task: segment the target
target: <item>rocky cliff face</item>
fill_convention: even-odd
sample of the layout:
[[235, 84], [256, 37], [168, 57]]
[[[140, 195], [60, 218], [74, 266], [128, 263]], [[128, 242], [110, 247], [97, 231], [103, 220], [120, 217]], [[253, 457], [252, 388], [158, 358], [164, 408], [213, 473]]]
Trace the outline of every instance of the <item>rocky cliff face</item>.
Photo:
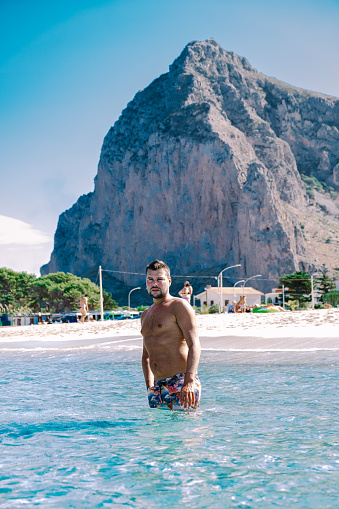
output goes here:
[[[322, 190], [332, 192], [330, 199], [335, 200], [335, 189], [339, 190], [339, 99], [299, 89], [265, 76], [252, 67], [246, 59], [222, 49], [213, 39], [188, 44], [169, 70], [137, 94], [105, 137], [99, 163], [94, 192], [80, 198], [74, 206], [60, 216], [51, 261], [42, 268], [42, 274], [62, 270], [81, 275], [91, 267], [101, 264], [105, 268], [124, 272], [143, 272], [145, 265], [155, 258], [165, 259], [175, 274], [185, 274], [214, 266], [224, 267], [237, 263], [242, 263], [241, 277], [261, 273], [267, 281], [259, 289], [270, 289], [280, 276], [295, 270], [314, 268], [329, 260], [314, 245], [316, 234], [321, 248], [322, 236], [316, 231], [313, 244], [304, 232], [312, 231], [312, 219], [322, 213], [313, 198], [308, 196], [301, 174], [316, 178], [323, 183]], [[333, 239], [339, 231], [339, 224], [334, 203], [331, 218], [333, 222]], [[113, 275], [128, 284], [134, 284], [141, 279], [125, 274]], [[326, 249], [334, 250], [338, 248], [331, 241]]]

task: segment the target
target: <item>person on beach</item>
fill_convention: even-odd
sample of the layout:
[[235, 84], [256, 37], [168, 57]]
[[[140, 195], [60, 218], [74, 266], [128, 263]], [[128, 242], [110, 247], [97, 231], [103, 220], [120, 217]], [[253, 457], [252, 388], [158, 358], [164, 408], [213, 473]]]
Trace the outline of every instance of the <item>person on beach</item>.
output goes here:
[[228, 309], [228, 313], [235, 313], [236, 311], [236, 301], [233, 301], [231, 305], [230, 305]]
[[189, 304], [190, 302], [190, 300], [193, 293], [193, 289], [189, 282], [187, 280], [184, 284], [184, 286], [178, 293], [182, 299], [186, 300]]
[[168, 290], [171, 284], [170, 269], [163, 261], [155, 260], [146, 267], [146, 288], [149, 294], [153, 299], [153, 305], [142, 313], [141, 320], [141, 333], [143, 337], [142, 367], [148, 394], [148, 400], [151, 408], [187, 409], [197, 409], [200, 401], [201, 387], [197, 372], [200, 356], [200, 344], [194, 311], [187, 301], [171, 296]]
[[247, 305], [246, 300], [246, 296], [240, 296], [240, 298], [237, 304], [236, 305], [236, 313], [239, 313], [246, 312]]
[[84, 324], [88, 311], [88, 295], [86, 294], [80, 301], [80, 307], [79, 309], [82, 315], [80, 321], [83, 325]]
[[247, 307], [246, 296], [243, 296], [243, 299], [240, 307], [240, 311], [244, 313], [245, 312], [247, 311]]

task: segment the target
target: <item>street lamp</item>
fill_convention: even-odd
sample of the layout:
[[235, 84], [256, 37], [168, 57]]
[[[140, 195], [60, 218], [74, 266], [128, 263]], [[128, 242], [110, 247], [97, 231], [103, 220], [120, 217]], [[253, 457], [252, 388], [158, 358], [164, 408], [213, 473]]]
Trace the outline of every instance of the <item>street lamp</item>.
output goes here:
[[[236, 265], [224, 268], [219, 274], [218, 277], [218, 284], [219, 302], [219, 313], [221, 313], [222, 309], [222, 293], [223, 283], [222, 276], [223, 272], [229, 269], [237, 267], [241, 267], [241, 264], [236, 264]], [[219, 285], [220, 283], [220, 287]]]
[[141, 289], [141, 287], [137, 287], [135, 288], [134, 288], [129, 292], [128, 297], [128, 309], [130, 312], [130, 296], [132, 292], [136, 290]]
[[235, 291], [234, 289], [237, 284], [242, 283], [246, 280], [241, 280], [239, 281], [238, 281], [234, 284], [233, 289], [233, 301], [235, 298]]
[[242, 287], [244, 290], [244, 287], [247, 281], [248, 281], [254, 278], [260, 277], [263, 275], [257, 274], [259, 275], [255, 275], [251, 277], [246, 279], [247, 280], [244, 280]]
[[245, 280], [244, 281], [242, 285], [243, 293], [244, 291], [244, 287], [247, 281], [248, 281], [254, 278], [261, 277], [261, 275], [259, 274], [257, 275], [255, 275], [249, 278], [248, 278]]

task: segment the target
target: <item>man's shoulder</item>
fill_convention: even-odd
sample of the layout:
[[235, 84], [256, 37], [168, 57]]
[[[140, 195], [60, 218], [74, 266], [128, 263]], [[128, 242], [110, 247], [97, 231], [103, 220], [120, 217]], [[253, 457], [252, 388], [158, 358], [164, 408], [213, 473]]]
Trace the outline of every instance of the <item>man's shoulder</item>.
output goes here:
[[191, 312], [194, 310], [193, 309], [189, 303], [188, 304], [187, 300], [181, 298], [173, 297], [173, 299], [171, 303], [171, 306], [174, 312], [183, 312], [188, 311], [186, 312]]
[[171, 295], [168, 299], [167, 302], [169, 305], [173, 306], [180, 305], [184, 302], [187, 302], [180, 297], [175, 297]]
[[167, 299], [163, 302], [164, 308], [168, 310], [168, 312], [175, 314], [179, 311], [182, 310], [187, 309], [191, 307], [187, 302], [186, 300], [181, 298], [182, 297], [175, 297], [171, 295], [169, 295]]
[[140, 318], [143, 319], [144, 319], [144, 317], [148, 314], [152, 307], [152, 304], [151, 306], [144, 310], [142, 313]]

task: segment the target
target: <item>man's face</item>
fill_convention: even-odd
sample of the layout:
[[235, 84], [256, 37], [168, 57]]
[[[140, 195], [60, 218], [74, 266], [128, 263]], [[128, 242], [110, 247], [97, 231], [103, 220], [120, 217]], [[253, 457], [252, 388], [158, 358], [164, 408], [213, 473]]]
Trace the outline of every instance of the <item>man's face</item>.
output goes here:
[[169, 291], [169, 287], [171, 283], [171, 277], [170, 279], [164, 269], [160, 269], [155, 271], [151, 270], [147, 270], [146, 283], [146, 288], [150, 296], [154, 299], [160, 299], [166, 296]]

